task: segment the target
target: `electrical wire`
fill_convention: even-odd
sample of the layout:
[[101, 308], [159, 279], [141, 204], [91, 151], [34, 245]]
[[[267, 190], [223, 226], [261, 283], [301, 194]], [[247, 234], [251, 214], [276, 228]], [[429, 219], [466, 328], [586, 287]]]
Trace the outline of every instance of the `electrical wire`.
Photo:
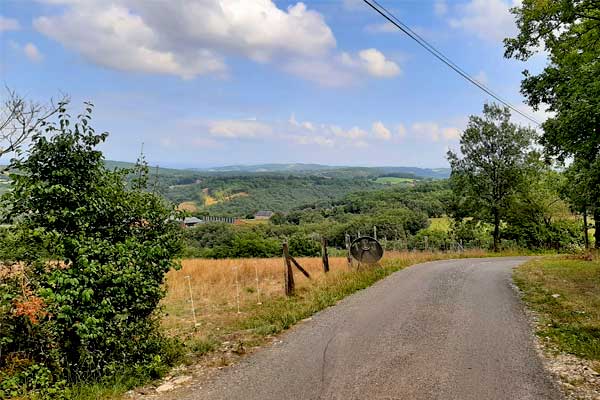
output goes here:
[[456, 72], [462, 77], [501, 103], [538, 126], [541, 124], [536, 119], [523, 112], [507, 101], [503, 99], [486, 86], [472, 77], [459, 66], [405, 24], [396, 17], [389, 11], [375, 0], [362, 0], [387, 20], [441, 61], [446, 65]]

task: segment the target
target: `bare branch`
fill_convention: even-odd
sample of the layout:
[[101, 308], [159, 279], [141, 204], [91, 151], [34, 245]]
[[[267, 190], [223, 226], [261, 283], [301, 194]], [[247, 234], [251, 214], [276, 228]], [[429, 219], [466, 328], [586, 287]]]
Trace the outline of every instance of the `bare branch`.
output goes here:
[[0, 159], [5, 155], [14, 152], [19, 149], [44, 122], [57, 113], [64, 104], [69, 102], [69, 97], [63, 94], [56, 103], [52, 98], [47, 104], [42, 104], [30, 101], [19, 95], [16, 91], [6, 87], [6, 100], [2, 103], [0, 111]]

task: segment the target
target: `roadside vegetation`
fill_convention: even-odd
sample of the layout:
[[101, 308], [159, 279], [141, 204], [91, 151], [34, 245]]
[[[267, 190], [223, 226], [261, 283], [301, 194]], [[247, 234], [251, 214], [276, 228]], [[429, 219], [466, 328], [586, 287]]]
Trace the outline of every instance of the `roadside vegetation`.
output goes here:
[[[91, 104], [73, 123], [67, 112], [65, 103], [58, 108], [58, 124], [46, 123], [32, 135], [29, 151], [14, 158], [11, 163], [12, 190], [4, 195], [0, 204], [4, 219], [13, 224], [1, 232], [0, 261], [0, 398], [71, 398], [77, 385], [126, 377], [130, 380], [154, 378], [167, 370], [177, 356], [177, 343], [162, 335], [157, 307], [165, 292], [163, 285], [165, 273], [179, 266], [175, 260], [181, 249], [180, 227], [171, 219], [176, 216], [171, 205], [149, 190], [147, 169], [142, 161], [136, 170], [108, 171], [104, 166], [102, 153], [95, 148], [107, 138], [107, 133], [96, 134], [91, 125]], [[129, 185], [124, 177], [131, 172], [137, 177]]]
[[[9, 92], [0, 117], [0, 176], [0, 398], [30, 399], [87, 399], [108, 397], [165, 374], [173, 365], [219, 354], [216, 363], [229, 363], [221, 354], [240, 354], [316, 312], [406, 266], [435, 259], [521, 252], [550, 252], [586, 255], [591, 247], [600, 248], [600, 144], [598, 127], [600, 62], [600, 10], [593, 0], [552, 2], [524, 0], [513, 11], [517, 18], [518, 36], [505, 40], [506, 57], [527, 61], [538, 49], [544, 49], [550, 61], [538, 75], [526, 71], [521, 90], [531, 108], [545, 108], [553, 114], [536, 131], [512, 122], [509, 110], [495, 103], [485, 104], [482, 115], [471, 115], [460, 142], [460, 153], [448, 152], [452, 172], [449, 180], [418, 179], [415, 174], [390, 168], [348, 168], [279, 173], [213, 172], [159, 170], [152, 174], [142, 156], [134, 168], [107, 162], [98, 148], [109, 135], [93, 131], [90, 103], [76, 119], [67, 114], [67, 100], [40, 106]], [[557, 349], [599, 362], [600, 261], [565, 257], [536, 260], [515, 271], [515, 279], [528, 303], [543, 317], [539, 334], [554, 342]], [[319, 271], [320, 238], [328, 239], [333, 255], [343, 252], [346, 236], [376, 235], [389, 252], [381, 267], [350, 269], [343, 258], [332, 257], [332, 272], [326, 275]], [[281, 246], [283, 240], [314, 277], [310, 281], [300, 278], [295, 296], [283, 297]], [[188, 215], [230, 216], [249, 220], [257, 210], [277, 211], [268, 222], [236, 225], [209, 223], [185, 230], [179, 223], [184, 215], [175, 208], [182, 203]]]
[[596, 370], [600, 372], [600, 259], [597, 257], [591, 261], [573, 257], [553, 257], [531, 261], [515, 270], [514, 280], [523, 293], [523, 300], [539, 315], [538, 334], [543, 340], [550, 340], [556, 351], [570, 353], [596, 362]]

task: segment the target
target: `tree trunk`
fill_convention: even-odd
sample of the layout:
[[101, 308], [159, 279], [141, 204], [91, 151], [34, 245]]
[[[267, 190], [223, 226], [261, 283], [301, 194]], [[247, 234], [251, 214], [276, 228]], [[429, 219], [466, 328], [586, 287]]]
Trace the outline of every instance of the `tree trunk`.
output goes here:
[[596, 249], [600, 249], [600, 210], [597, 206], [594, 210], [593, 214], [595, 230], [595, 235], [594, 233], [595, 241], [595, 247]]
[[493, 209], [494, 221], [493, 243], [493, 251], [498, 253], [499, 249], [499, 240], [500, 230], [499, 232], [500, 224], [500, 219], [499, 210], [497, 209]]
[[587, 208], [584, 208], [583, 213], [584, 236], [584, 241], [586, 250], [589, 249], [589, 240], [588, 227], [587, 212]]

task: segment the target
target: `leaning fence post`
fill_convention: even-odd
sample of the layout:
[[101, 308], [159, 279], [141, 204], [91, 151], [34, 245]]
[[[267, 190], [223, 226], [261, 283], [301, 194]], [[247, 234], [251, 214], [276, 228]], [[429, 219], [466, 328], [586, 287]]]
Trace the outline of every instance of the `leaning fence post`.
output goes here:
[[286, 240], [283, 243], [284, 273], [284, 283], [285, 295], [289, 296], [293, 295], [294, 291], [294, 281], [292, 268], [290, 260], [288, 244]]
[[327, 247], [328, 242], [326, 238], [322, 236], [321, 240], [323, 269], [325, 273], [329, 272], [329, 263]]

